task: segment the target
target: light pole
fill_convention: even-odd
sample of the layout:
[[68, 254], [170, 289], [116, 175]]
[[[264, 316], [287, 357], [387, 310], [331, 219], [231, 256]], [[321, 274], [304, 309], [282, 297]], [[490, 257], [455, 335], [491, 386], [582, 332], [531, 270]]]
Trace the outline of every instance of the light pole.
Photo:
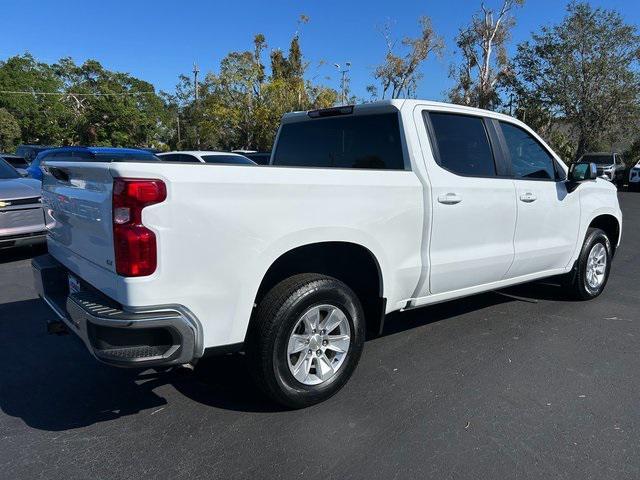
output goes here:
[[200, 70], [197, 64], [195, 61], [193, 65], [194, 83], [194, 97], [195, 103], [194, 101], [195, 117], [196, 121], [195, 126], [195, 137], [196, 145], [199, 149], [200, 145], [199, 133], [198, 122], [198, 115], [197, 117], [198, 109], [198, 96], [199, 92], [198, 83], [198, 74]]
[[341, 73], [341, 104], [344, 105], [347, 101], [346, 97], [347, 93], [347, 74], [350, 70], [351, 62], [345, 62], [345, 68], [342, 70], [340, 64], [333, 64]]
[[198, 98], [198, 75], [200, 71], [199, 67], [198, 67], [197, 63], [194, 62], [193, 66], [194, 82], [194, 92], [195, 102], [197, 106]]

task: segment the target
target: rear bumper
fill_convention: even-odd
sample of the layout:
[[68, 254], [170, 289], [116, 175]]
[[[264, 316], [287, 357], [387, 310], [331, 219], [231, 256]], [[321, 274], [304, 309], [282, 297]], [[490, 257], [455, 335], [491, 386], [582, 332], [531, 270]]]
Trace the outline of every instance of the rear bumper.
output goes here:
[[68, 281], [69, 271], [49, 254], [33, 259], [32, 264], [36, 289], [44, 301], [48, 304], [70, 331], [75, 333], [98, 360], [111, 365], [125, 367], [139, 367], [182, 364], [191, 362], [202, 355], [202, 330], [198, 321], [185, 307], [176, 305], [147, 307], [143, 309], [127, 309], [97, 291], [80, 279], [83, 291], [69, 294]]
[[0, 236], [0, 249], [7, 248], [31, 245], [45, 243], [46, 241], [46, 231], [40, 231], [32, 233], [15, 235], [8, 235]]

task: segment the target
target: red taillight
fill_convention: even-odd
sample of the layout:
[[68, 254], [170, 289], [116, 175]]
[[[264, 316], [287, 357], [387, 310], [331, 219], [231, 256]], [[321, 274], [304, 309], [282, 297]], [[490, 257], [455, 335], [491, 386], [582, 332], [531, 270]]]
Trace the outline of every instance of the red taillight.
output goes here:
[[155, 234], [142, 224], [142, 210], [147, 206], [162, 202], [166, 199], [166, 186], [161, 180], [153, 179], [138, 179], [116, 178], [113, 184], [113, 195], [112, 200], [114, 243], [116, 271], [119, 275], [131, 277], [151, 275], [155, 270], [157, 265], [157, 251]]

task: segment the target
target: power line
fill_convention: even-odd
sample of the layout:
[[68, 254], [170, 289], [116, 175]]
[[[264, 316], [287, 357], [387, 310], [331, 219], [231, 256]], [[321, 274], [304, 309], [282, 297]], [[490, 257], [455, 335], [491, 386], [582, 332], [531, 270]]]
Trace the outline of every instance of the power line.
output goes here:
[[152, 91], [140, 92], [131, 92], [109, 93], [85, 93], [63, 92], [47, 92], [25, 91], [12, 91], [0, 90], [0, 94], [6, 94], [29, 95], [35, 96], [39, 95], [44, 96], [74, 96], [78, 97], [85, 96], [132, 96], [150, 94], [156, 94]]

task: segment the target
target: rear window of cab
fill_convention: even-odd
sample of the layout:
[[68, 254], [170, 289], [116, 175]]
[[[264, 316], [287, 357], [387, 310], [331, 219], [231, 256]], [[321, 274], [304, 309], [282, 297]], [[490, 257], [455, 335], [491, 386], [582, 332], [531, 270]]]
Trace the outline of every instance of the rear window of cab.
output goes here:
[[280, 131], [272, 164], [276, 166], [366, 169], [405, 170], [402, 142], [399, 121], [397, 111], [389, 113], [352, 115], [315, 119], [283, 124]]

